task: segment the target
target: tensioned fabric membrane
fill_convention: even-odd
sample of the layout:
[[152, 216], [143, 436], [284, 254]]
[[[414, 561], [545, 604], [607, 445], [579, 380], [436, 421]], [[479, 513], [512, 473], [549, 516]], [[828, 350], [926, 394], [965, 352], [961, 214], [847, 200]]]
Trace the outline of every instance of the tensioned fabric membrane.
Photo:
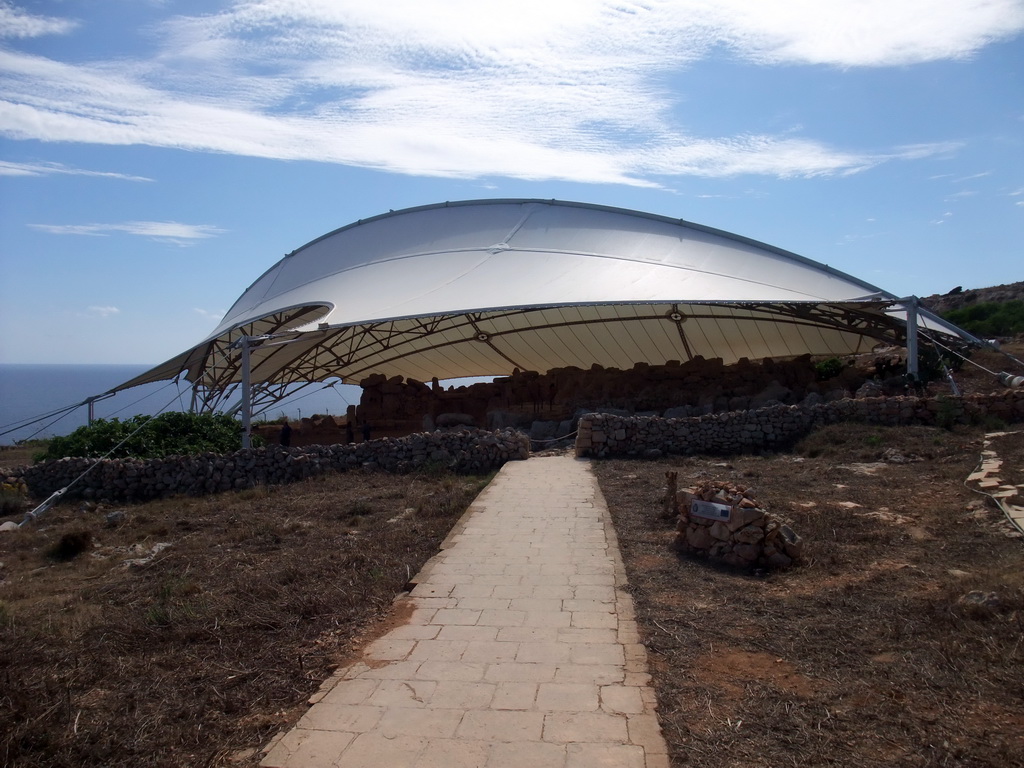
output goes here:
[[[564, 366], [628, 368], [639, 362], [658, 364], [700, 356], [725, 360], [863, 353], [880, 343], [905, 343], [907, 310], [895, 295], [815, 261], [737, 235], [677, 219], [627, 210], [574, 202], [517, 199], [451, 202], [395, 211], [348, 225], [311, 242], [282, 258], [243, 293], [210, 336], [182, 354], [117, 388], [185, 376], [209, 407], [241, 381], [239, 339], [251, 337], [251, 381], [272, 401], [292, 385], [338, 378], [353, 384], [373, 373], [423, 380], [510, 374], [514, 369], [542, 371]], [[972, 338], [923, 309], [917, 325], [949, 343]]]

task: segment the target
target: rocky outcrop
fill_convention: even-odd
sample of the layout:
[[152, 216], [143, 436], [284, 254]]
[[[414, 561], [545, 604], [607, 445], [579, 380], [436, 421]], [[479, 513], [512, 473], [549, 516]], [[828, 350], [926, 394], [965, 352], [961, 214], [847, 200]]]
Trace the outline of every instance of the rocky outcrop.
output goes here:
[[1015, 300], [1024, 300], [1024, 281], [979, 289], [964, 289], [958, 286], [945, 294], [938, 294], [922, 298], [921, 303], [935, 312], [942, 314], [978, 303], [991, 302], [1005, 302]]

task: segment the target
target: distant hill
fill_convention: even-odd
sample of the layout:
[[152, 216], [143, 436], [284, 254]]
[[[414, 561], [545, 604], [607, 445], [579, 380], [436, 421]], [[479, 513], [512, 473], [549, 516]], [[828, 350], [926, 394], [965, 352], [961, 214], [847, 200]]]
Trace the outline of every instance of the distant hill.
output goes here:
[[1015, 300], [1024, 300], [1024, 281], [1009, 284], [985, 288], [965, 289], [958, 287], [945, 294], [938, 294], [922, 298], [921, 302], [928, 308], [941, 315], [953, 310], [965, 308], [975, 304], [990, 302], [1000, 303]]
[[921, 300], [925, 306], [971, 333], [984, 338], [1010, 338], [1024, 333], [1024, 281], [1015, 283], [986, 288], [964, 290], [958, 287], [945, 294], [927, 297]]

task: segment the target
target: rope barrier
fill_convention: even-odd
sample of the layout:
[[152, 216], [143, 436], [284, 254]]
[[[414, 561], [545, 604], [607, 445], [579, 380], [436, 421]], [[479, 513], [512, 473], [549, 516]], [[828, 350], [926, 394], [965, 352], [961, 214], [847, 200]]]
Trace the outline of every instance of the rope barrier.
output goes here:
[[540, 443], [559, 442], [570, 438], [578, 434], [578, 429], [564, 436], [548, 439], [531, 439], [531, 443]]

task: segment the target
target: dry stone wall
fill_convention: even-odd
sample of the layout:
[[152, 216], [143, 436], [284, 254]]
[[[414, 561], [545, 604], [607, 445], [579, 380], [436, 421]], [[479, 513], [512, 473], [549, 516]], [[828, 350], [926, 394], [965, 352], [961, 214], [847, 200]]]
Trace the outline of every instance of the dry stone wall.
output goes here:
[[723, 455], [787, 447], [819, 425], [848, 421], [892, 426], [913, 424], [935, 426], [976, 423], [995, 418], [1007, 423], [1024, 421], [1024, 390], [1007, 390], [1000, 393], [967, 397], [880, 397], [839, 400], [789, 406], [777, 405], [757, 409], [710, 414], [705, 416], [672, 418], [603, 414], [588, 414], [580, 418], [576, 442], [576, 455], [594, 457], [711, 454]]
[[4, 474], [23, 481], [33, 496], [43, 498], [64, 487], [88, 470], [88, 474], [67, 493], [66, 497], [116, 501], [139, 501], [181, 494], [200, 495], [264, 485], [285, 484], [324, 473], [361, 469], [407, 472], [429, 465], [444, 467], [460, 473], [483, 473], [499, 469], [506, 461], [529, 458], [529, 439], [521, 433], [511, 429], [494, 432], [468, 429], [415, 434], [400, 438], [385, 438], [364, 443], [288, 448], [273, 446], [239, 451], [229, 455], [207, 454], [156, 459], [99, 459], [71, 458], [47, 462], [18, 470], [0, 470]]

